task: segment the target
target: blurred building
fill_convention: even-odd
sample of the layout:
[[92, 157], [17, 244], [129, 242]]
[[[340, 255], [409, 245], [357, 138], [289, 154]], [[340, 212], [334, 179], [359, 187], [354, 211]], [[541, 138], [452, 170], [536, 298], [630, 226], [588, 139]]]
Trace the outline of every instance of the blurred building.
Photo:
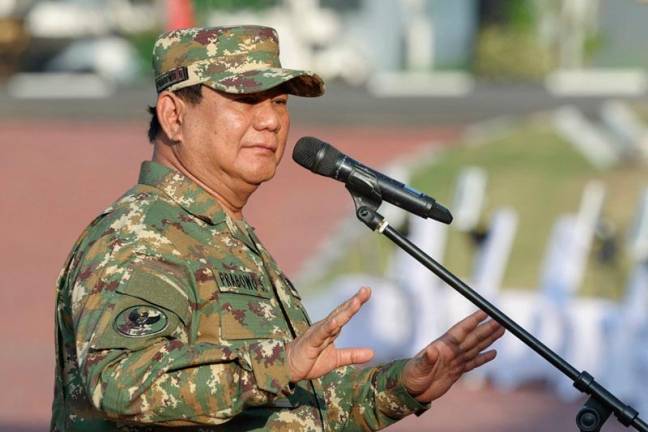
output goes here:
[[[0, 73], [6, 76], [17, 71], [92, 72], [117, 83], [131, 81], [142, 71], [148, 72], [150, 50], [156, 34], [185, 22], [200, 25], [225, 25], [238, 23], [263, 24], [277, 28], [282, 40], [282, 56], [286, 66], [314, 69], [329, 79], [338, 78], [352, 84], [363, 84], [376, 73], [408, 72], [422, 74], [457, 71], [473, 74], [485, 79], [538, 81], [555, 68], [614, 67], [646, 67], [645, 42], [648, 37], [648, 6], [637, 0], [257, 0], [0, 0]], [[196, 19], [177, 20], [182, 5], [190, 5]]]

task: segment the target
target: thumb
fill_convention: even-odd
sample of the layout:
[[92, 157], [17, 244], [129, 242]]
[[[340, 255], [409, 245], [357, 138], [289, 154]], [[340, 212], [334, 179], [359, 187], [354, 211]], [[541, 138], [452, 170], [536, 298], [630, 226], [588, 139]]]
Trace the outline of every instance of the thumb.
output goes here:
[[440, 356], [438, 349], [432, 344], [425, 348], [415, 357], [410, 360], [405, 368], [403, 378], [403, 383], [405, 387], [412, 396], [417, 397], [423, 393], [428, 388], [430, 384], [429, 376], [432, 372]]
[[365, 363], [369, 361], [373, 358], [374, 354], [373, 350], [365, 348], [344, 348], [340, 349], [337, 349], [336, 355], [337, 355], [336, 363], [336, 367], [340, 367], [349, 365]]
[[425, 349], [422, 356], [420, 356], [418, 364], [420, 372], [427, 373], [431, 371], [438, 360], [440, 355], [438, 348], [433, 344]]

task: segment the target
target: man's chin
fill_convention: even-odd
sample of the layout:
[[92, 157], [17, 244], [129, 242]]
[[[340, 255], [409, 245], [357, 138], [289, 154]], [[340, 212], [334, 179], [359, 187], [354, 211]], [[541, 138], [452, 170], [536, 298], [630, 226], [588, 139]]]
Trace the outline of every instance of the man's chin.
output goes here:
[[270, 171], [257, 171], [249, 174], [245, 179], [247, 182], [253, 185], [258, 186], [270, 180], [275, 176], [276, 170]]

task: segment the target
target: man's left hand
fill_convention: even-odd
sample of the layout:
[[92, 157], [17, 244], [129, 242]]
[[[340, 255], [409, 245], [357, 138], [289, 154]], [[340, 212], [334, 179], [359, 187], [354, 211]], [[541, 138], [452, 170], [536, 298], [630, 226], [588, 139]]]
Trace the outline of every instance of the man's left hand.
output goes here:
[[451, 386], [465, 373], [490, 361], [495, 358], [496, 354], [495, 350], [483, 351], [504, 334], [504, 328], [492, 320], [486, 321], [487, 315], [482, 311], [478, 311], [456, 324], [441, 337], [430, 344], [407, 363], [403, 371], [402, 380], [403, 384], [410, 394], [419, 402], [426, 403], [438, 398], [448, 391]]

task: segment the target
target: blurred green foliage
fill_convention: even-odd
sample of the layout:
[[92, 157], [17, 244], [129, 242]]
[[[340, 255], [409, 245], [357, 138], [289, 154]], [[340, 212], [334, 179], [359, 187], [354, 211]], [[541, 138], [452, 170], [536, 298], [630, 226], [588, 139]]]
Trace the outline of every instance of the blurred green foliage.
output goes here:
[[[551, 231], [559, 215], [577, 212], [585, 185], [590, 180], [599, 179], [608, 187], [603, 217], [617, 228], [618, 241], [622, 239], [631, 222], [634, 207], [642, 188], [648, 186], [648, 178], [645, 168], [640, 166], [623, 166], [602, 172], [591, 166], [583, 157], [543, 122], [532, 122], [502, 138], [476, 146], [461, 146], [443, 154], [427, 169], [421, 170], [413, 179], [414, 186], [448, 203], [453, 193], [457, 176], [463, 166], [479, 166], [487, 172], [488, 184], [483, 224], [486, 226], [493, 211], [499, 207], [510, 206], [519, 213], [519, 225], [503, 284], [507, 288], [535, 288], [539, 282], [542, 263]], [[617, 298], [624, 286], [629, 263], [622, 253], [615, 262], [603, 263], [597, 261], [596, 250], [602, 245], [595, 243], [583, 286], [582, 294]], [[465, 234], [451, 231], [446, 252], [446, 264], [466, 277], [471, 273], [474, 249]]]
[[[588, 181], [598, 179], [606, 185], [607, 193], [603, 217], [616, 227], [616, 238], [619, 242], [619, 253], [615, 260], [603, 263], [597, 256], [602, 243], [595, 241], [589, 261], [581, 295], [617, 298], [625, 286], [630, 264], [628, 257], [624, 256], [622, 241], [631, 221], [640, 192], [648, 183], [648, 174], [643, 166], [623, 166], [602, 172], [592, 167], [571, 145], [564, 141], [553, 131], [548, 119], [535, 119], [513, 129], [502, 136], [479, 144], [465, 143], [443, 152], [412, 175], [411, 183], [416, 189], [424, 191], [447, 205], [451, 204], [459, 172], [466, 166], [479, 166], [487, 172], [488, 178], [486, 201], [481, 227], [486, 228], [494, 211], [505, 206], [514, 208], [519, 215], [518, 228], [503, 283], [504, 289], [536, 289], [540, 281], [542, 263], [551, 231], [559, 215], [578, 212], [584, 188]], [[328, 273], [319, 281], [312, 281], [309, 289], [324, 285], [343, 273], [361, 272], [379, 276], [386, 275], [395, 248], [389, 240], [368, 232], [352, 245], [348, 252], [334, 263]], [[472, 273], [475, 248], [468, 234], [451, 229], [448, 236], [444, 262], [447, 267], [466, 281]]]
[[478, 5], [480, 27], [488, 27], [495, 26], [515, 29], [519, 31], [526, 31], [534, 28], [537, 17], [535, 0], [479, 0]]
[[553, 66], [552, 56], [548, 48], [540, 45], [536, 29], [538, 17], [535, 2], [531, 0], [489, 0], [481, 2], [480, 11], [480, 29], [478, 35], [473, 62], [474, 71], [483, 78], [494, 81], [536, 81], [542, 78]]
[[605, 37], [598, 32], [594, 33], [591, 32], [587, 34], [584, 45], [584, 57], [586, 62], [591, 62], [596, 53], [602, 50], [605, 45]]
[[635, 103], [631, 105], [634, 110], [644, 122], [648, 124], [648, 102], [638, 102], [640, 103]]
[[126, 36], [137, 52], [138, 64], [141, 76], [152, 79], [153, 74], [152, 69], [152, 57], [153, 47], [159, 33], [163, 31], [161, 28], [159, 31], [131, 34]]
[[506, 27], [519, 31], [532, 31], [535, 27], [536, 14], [534, 2], [531, 0], [501, 0], [500, 2], [506, 22]]
[[203, 15], [215, 9], [220, 10], [230, 10], [251, 9], [258, 10], [274, 6], [280, 2], [279, 0], [194, 0], [193, 3], [196, 16], [205, 16]]
[[550, 51], [541, 45], [533, 32], [519, 30], [515, 28], [493, 26], [480, 31], [476, 48], [474, 63], [474, 72], [483, 78], [493, 81], [538, 81], [553, 68], [554, 64]]
[[[229, 11], [247, 9], [260, 10], [280, 4], [280, 0], [193, 0], [194, 12], [196, 19], [196, 25], [204, 25], [204, 19], [209, 16], [209, 13], [216, 10], [225, 10]], [[151, 63], [151, 57], [155, 41], [157, 37], [165, 29], [161, 28], [156, 31], [125, 35], [135, 48], [138, 54], [140, 73], [148, 79], [152, 76]]]

